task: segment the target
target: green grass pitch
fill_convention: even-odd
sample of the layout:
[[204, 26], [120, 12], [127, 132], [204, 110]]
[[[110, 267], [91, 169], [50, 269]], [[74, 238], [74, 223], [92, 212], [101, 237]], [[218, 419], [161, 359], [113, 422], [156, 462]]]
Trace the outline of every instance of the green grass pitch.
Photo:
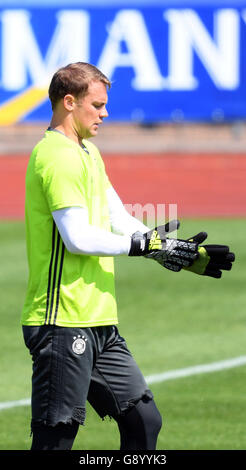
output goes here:
[[[120, 257], [116, 260], [116, 288], [118, 301], [120, 334], [126, 338], [128, 345], [145, 376], [175, 369], [214, 362], [245, 355], [246, 256], [245, 243], [245, 219], [183, 219], [179, 232], [179, 238], [186, 238], [202, 230], [209, 232], [208, 243], [228, 243], [237, 256], [231, 273], [225, 272], [221, 280], [211, 279], [185, 272], [173, 273], [162, 268], [154, 261], [143, 259]], [[246, 367], [242, 366], [237, 368], [162, 382], [151, 386], [155, 399], [163, 418], [163, 425], [158, 442], [158, 449], [208, 449], [246, 449], [245, 423], [246, 419], [245, 394]], [[20, 313], [24, 298], [27, 279], [24, 224], [20, 222], [0, 222], [1, 263], [0, 268], [0, 358], [0, 402], [19, 400], [30, 397], [31, 359], [24, 345], [20, 323]], [[86, 425], [80, 429], [73, 448], [77, 450], [111, 450], [119, 448], [119, 437], [115, 423], [111, 419], [100, 420], [92, 408], [88, 404]], [[0, 411], [0, 450], [26, 450], [30, 448], [30, 406], [23, 406]]]

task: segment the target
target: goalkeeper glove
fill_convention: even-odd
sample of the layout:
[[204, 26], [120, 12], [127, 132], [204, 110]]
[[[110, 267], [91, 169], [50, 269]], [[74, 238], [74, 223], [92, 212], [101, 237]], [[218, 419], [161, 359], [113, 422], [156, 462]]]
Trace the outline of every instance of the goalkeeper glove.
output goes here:
[[[165, 236], [172, 231], [179, 227], [179, 221], [175, 221], [159, 226], [152, 230], [143, 234], [140, 232], [135, 232], [131, 238], [131, 247], [129, 252], [129, 256], [144, 256], [148, 258], [154, 259], [164, 266], [169, 268], [168, 265], [178, 267], [178, 269], [172, 269], [175, 270], [179, 270], [185, 266], [187, 267], [191, 265], [198, 256], [198, 243], [188, 240], [170, 239]], [[165, 266], [166, 262], [167, 266]]]
[[[217, 278], [221, 278], [222, 274], [222, 270], [231, 270], [232, 264], [235, 260], [235, 254], [229, 251], [229, 247], [225, 245], [212, 244], [206, 245], [199, 246], [198, 251], [199, 255], [192, 265], [183, 269], [185, 269], [200, 275], [205, 275], [211, 277]], [[190, 239], [191, 240], [196, 242], [199, 244], [205, 240], [198, 234]]]

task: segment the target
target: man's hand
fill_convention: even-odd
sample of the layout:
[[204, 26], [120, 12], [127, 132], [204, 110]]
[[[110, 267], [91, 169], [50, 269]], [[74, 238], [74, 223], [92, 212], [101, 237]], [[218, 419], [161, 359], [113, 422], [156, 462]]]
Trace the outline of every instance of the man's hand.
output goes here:
[[166, 256], [161, 252], [150, 255], [150, 257], [154, 259], [167, 269], [178, 272], [183, 268], [184, 269], [199, 275], [203, 275], [215, 278], [221, 278], [223, 270], [231, 271], [232, 264], [235, 260], [235, 254], [230, 251], [228, 246], [216, 244], [206, 245], [199, 245], [204, 242], [207, 237], [206, 232], [200, 232], [200, 233], [188, 239], [188, 241], [196, 243], [198, 247], [198, 255], [197, 257], [190, 266], [182, 266], [173, 258], [166, 259]]
[[167, 234], [179, 227], [179, 221], [175, 220], [164, 225], [156, 227], [156, 228], [144, 234], [137, 232], [132, 235], [132, 241], [129, 256], [144, 256], [148, 258], [154, 259], [163, 266], [175, 271], [179, 271], [183, 267], [188, 267], [192, 265], [194, 261], [198, 256], [198, 243], [192, 241], [167, 238]]
[[[198, 250], [199, 256], [190, 267], [183, 268], [197, 274], [217, 278], [221, 278], [222, 274], [222, 270], [231, 270], [232, 264], [235, 260], [235, 254], [229, 251], [229, 247], [225, 245], [212, 244], [199, 246]], [[196, 236], [191, 238], [192, 241], [196, 241], [199, 243], [203, 243]]]
[[[199, 245], [207, 239], [207, 232], [201, 232], [187, 240], [179, 240], [167, 238], [166, 237], [164, 249], [154, 251], [144, 256], [156, 260], [159, 264], [167, 269], [177, 272], [179, 272], [182, 268], [199, 275], [203, 275], [216, 278], [221, 278], [223, 270], [231, 271], [232, 264], [235, 260], [235, 254], [230, 251], [228, 246], [216, 244], [208, 245]], [[191, 253], [196, 256], [192, 258], [187, 257], [187, 252], [183, 253], [181, 248], [182, 244], [191, 242], [195, 244], [195, 250]], [[164, 226], [165, 230], [166, 235], [179, 227], [179, 221], [173, 221]]]

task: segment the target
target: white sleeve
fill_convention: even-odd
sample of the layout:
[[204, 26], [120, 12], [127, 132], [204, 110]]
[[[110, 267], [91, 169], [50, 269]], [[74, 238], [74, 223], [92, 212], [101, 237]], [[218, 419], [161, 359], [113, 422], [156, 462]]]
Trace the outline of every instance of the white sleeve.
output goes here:
[[131, 242], [130, 236], [123, 236], [117, 235], [89, 224], [88, 219], [88, 214], [86, 208], [76, 207], [70, 207], [52, 212], [52, 215], [56, 224], [62, 239], [68, 251], [75, 254], [80, 254], [100, 256], [113, 256], [127, 254], [129, 253]]
[[130, 215], [124, 206], [120, 198], [112, 186], [107, 191], [107, 195], [109, 210], [111, 227], [113, 232], [124, 235], [131, 235], [137, 231], [144, 233], [148, 232], [150, 229], [137, 219]]

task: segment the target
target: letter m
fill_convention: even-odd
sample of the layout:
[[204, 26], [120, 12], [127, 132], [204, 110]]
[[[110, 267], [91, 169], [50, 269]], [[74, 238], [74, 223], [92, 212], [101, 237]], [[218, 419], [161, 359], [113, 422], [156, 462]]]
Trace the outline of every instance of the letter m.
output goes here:
[[85, 11], [79, 10], [62, 10], [57, 13], [57, 24], [44, 59], [42, 56], [30, 22], [30, 13], [26, 10], [4, 10], [1, 16], [2, 24], [2, 87], [7, 90], [16, 91], [23, 89], [28, 83], [29, 76], [34, 86], [45, 86], [56, 69], [70, 62], [81, 61], [88, 61], [88, 32], [89, 22], [88, 15]]

